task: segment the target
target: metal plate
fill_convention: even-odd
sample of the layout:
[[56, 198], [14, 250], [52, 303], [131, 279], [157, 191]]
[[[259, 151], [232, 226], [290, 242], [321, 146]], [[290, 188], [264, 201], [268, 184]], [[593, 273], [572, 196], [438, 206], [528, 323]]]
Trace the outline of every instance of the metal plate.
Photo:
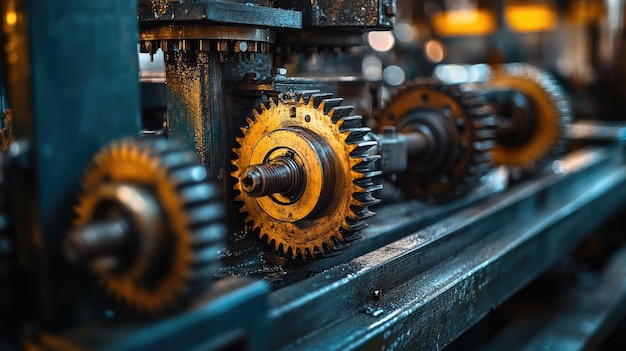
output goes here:
[[[274, 348], [307, 350], [312, 349], [340, 350], [361, 349], [421, 349], [430, 350], [444, 347], [475, 323], [492, 309], [547, 268], [590, 231], [623, 206], [626, 196], [626, 172], [620, 160], [623, 153], [617, 144], [603, 149], [578, 151], [560, 162], [559, 174], [546, 175], [513, 188], [505, 193], [486, 200], [379, 249], [332, 268], [311, 278], [274, 292], [270, 296]], [[370, 231], [382, 230], [388, 232], [405, 227], [416, 214], [395, 215], [391, 213], [384, 219], [385, 226], [372, 225]]]
[[482, 347], [482, 351], [511, 350], [557, 350], [561, 351], [588, 350], [598, 350], [608, 334], [626, 314], [626, 248], [622, 248], [610, 258], [608, 264], [599, 272], [595, 273], [587, 272], [579, 274], [576, 280], [568, 281], [567, 287], [559, 287], [560, 294], [549, 294], [555, 297], [548, 301], [539, 302], [539, 306], [550, 306], [541, 310], [527, 311], [524, 316], [505, 328], [493, 339]]
[[209, 0], [197, 1], [162, 2], [156, 12], [150, 0], [139, 1], [138, 19], [144, 23], [151, 23], [181, 21], [197, 21], [240, 25], [298, 29], [302, 28], [302, 16], [300, 12], [256, 5], [252, 3], [239, 3]]

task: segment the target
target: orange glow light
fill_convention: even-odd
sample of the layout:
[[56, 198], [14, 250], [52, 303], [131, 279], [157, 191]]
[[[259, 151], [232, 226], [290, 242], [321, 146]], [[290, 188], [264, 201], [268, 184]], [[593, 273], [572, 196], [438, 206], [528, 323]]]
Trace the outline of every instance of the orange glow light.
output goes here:
[[551, 7], [545, 4], [529, 4], [527, 5], [516, 5], [508, 6], [505, 10], [505, 17], [508, 24], [513, 31], [520, 32], [534, 32], [554, 30], [557, 22], [557, 15]]
[[17, 21], [17, 16], [15, 12], [11, 11], [6, 14], [6, 23], [9, 25], [14, 25]]
[[425, 43], [424, 48], [425, 55], [428, 60], [434, 63], [438, 63], [442, 61], [445, 57], [445, 48], [441, 42], [437, 40], [431, 39]]
[[496, 25], [493, 13], [483, 9], [465, 9], [461, 10], [455, 10], [444, 12], [438, 12], [433, 16], [432, 21], [435, 30], [439, 35], [446, 36], [488, 35], [494, 32]]

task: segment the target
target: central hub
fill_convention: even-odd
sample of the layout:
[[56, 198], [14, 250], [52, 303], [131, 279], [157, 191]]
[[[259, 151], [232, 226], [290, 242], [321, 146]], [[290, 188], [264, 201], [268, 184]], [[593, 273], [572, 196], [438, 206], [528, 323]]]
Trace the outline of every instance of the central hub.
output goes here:
[[419, 108], [410, 111], [403, 116], [398, 122], [398, 129], [400, 133], [409, 135], [416, 133], [421, 136], [420, 140], [425, 139], [420, 145], [424, 145], [414, 152], [410, 153], [411, 158], [414, 162], [409, 162], [410, 171], [415, 174], [423, 174], [427, 175], [439, 173], [450, 166], [456, 155], [456, 146], [458, 138], [458, 133], [451, 119], [443, 114], [439, 111], [431, 108]]
[[312, 132], [298, 127], [286, 127], [266, 133], [254, 147], [249, 166], [244, 171], [241, 178], [242, 188], [247, 195], [255, 198], [259, 206], [269, 215], [278, 220], [289, 222], [294, 222], [315, 217], [324, 205], [332, 195], [334, 188], [333, 180], [335, 172], [332, 166], [332, 153], [319, 136]]
[[297, 156], [294, 151], [287, 149], [287, 151], [279, 150], [277, 152], [286, 156], [279, 156], [274, 158], [270, 156], [264, 164], [249, 166], [244, 172], [242, 180], [242, 189], [249, 195], [255, 197], [270, 196], [277, 193], [289, 198], [292, 203], [296, 201], [301, 194], [304, 187], [304, 175], [303, 164], [295, 159]]

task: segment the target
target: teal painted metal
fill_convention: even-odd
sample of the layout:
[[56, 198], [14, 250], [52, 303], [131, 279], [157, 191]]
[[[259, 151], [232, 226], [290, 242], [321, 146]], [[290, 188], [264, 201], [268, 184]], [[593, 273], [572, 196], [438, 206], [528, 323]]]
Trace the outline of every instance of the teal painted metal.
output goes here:
[[15, 110], [15, 139], [21, 142], [23, 153], [18, 156], [29, 160], [27, 167], [17, 170], [22, 173], [14, 176], [14, 200], [20, 246], [20, 261], [25, 271], [33, 275], [38, 283], [29, 290], [37, 292], [38, 310], [49, 318], [64, 305], [58, 301], [69, 299], [71, 287], [63, 278], [71, 276], [62, 256], [62, 241], [71, 223], [72, 211], [81, 178], [88, 163], [100, 147], [114, 139], [139, 133], [139, 97], [136, 8], [135, 2], [123, 0], [84, 1], [80, 0], [39, 0], [25, 1], [15, 0], [16, 8], [27, 19], [28, 29], [19, 34], [28, 38], [27, 57], [20, 57], [20, 79], [9, 79], [8, 91], [16, 93], [10, 98], [19, 101], [18, 92], [28, 96], [26, 100], [22, 99]]

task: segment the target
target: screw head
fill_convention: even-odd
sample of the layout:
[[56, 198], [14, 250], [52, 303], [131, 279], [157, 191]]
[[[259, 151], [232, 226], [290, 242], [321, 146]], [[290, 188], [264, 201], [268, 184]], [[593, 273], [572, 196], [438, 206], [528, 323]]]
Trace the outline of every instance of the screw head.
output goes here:
[[380, 290], [376, 290], [374, 291], [372, 296], [374, 300], [380, 300], [382, 293], [382, 291]]

